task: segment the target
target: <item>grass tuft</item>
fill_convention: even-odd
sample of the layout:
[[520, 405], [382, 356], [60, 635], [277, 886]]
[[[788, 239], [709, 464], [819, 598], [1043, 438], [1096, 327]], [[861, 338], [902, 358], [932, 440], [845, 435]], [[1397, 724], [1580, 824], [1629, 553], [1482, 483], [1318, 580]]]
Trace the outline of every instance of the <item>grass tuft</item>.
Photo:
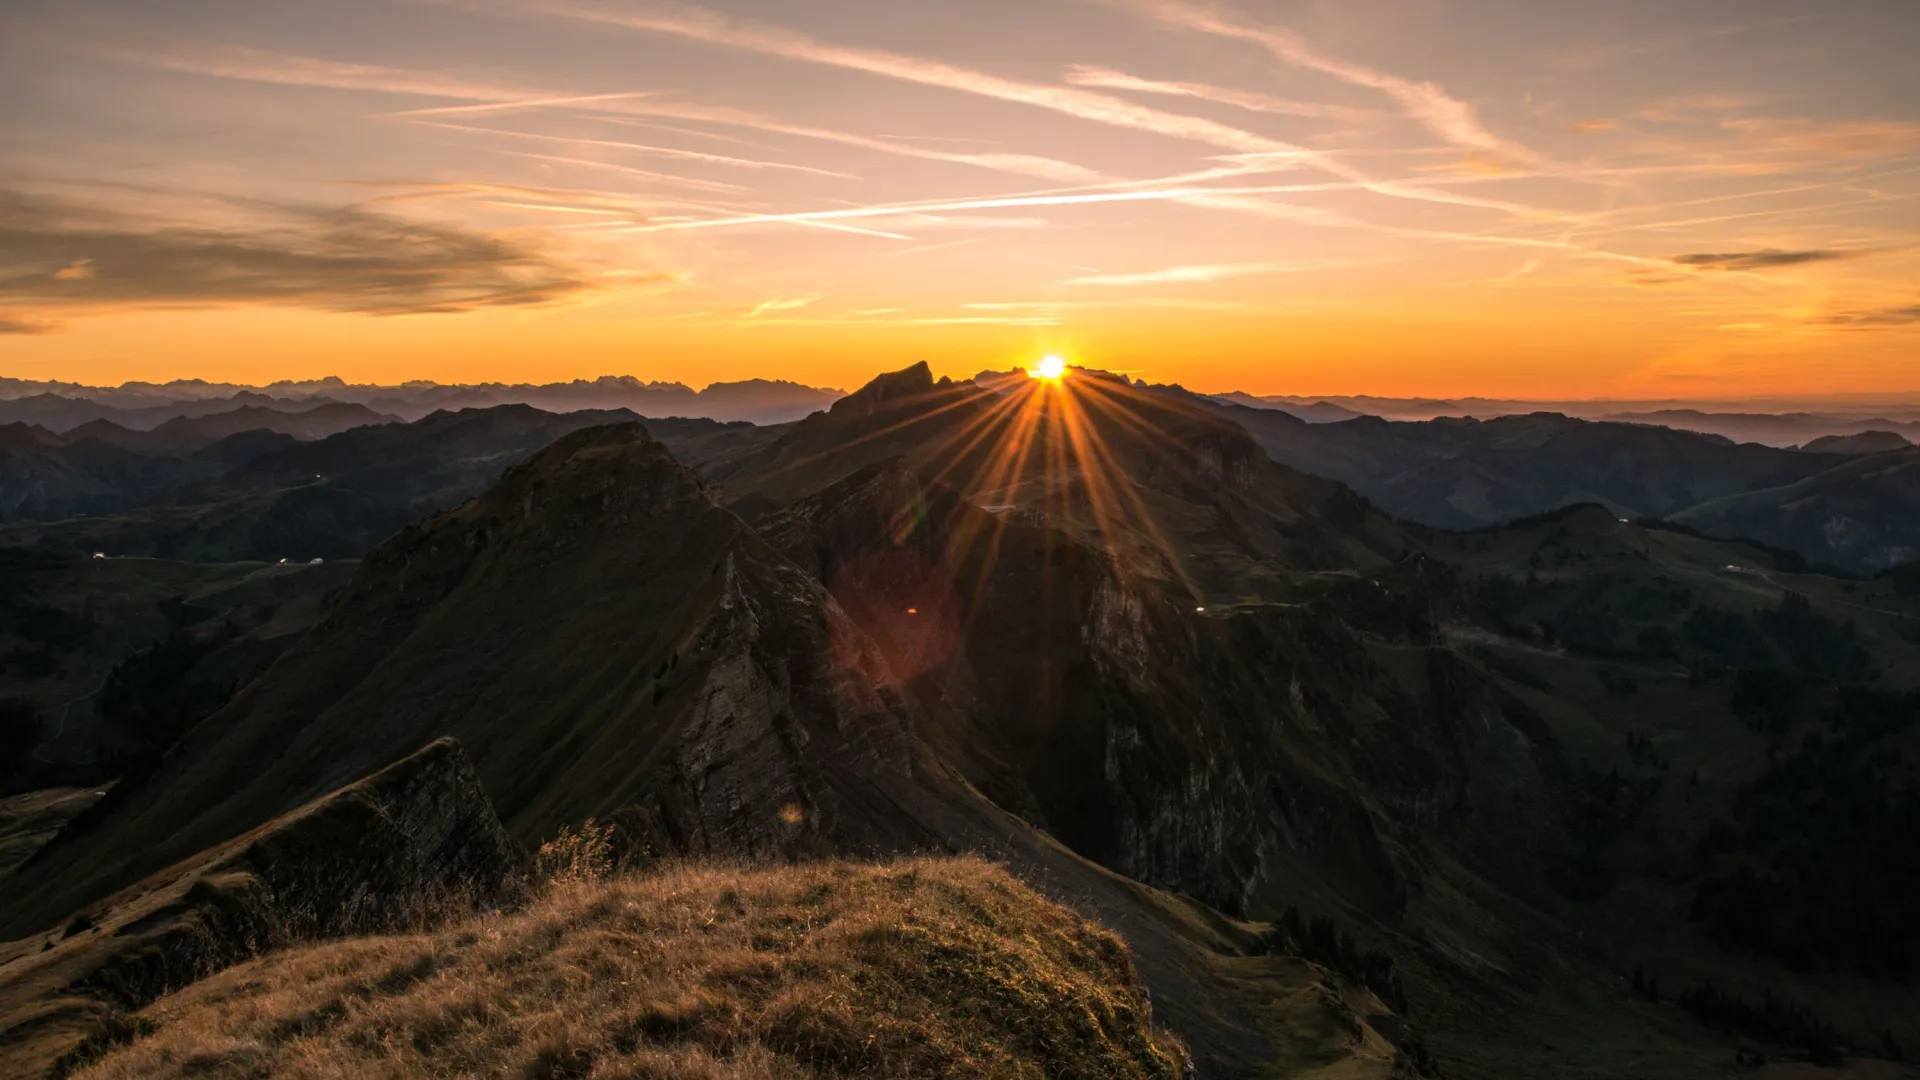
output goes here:
[[539, 1080], [809, 1080], [843, 1077], [1114, 1078], [1176, 1080], [1187, 1064], [1184, 1048], [1152, 1025], [1147, 995], [1121, 942], [1111, 933], [1026, 888], [997, 866], [978, 859], [912, 859], [880, 864], [825, 863], [769, 868], [671, 864], [638, 876], [609, 876], [587, 842], [587, 852], [556, 852], [544, 891], [523, 911], [462, 922], [420, 934], [361, 938], [287, 950], [221, 973], [145, 1008], [122, 1040], [76, 1074], [94, 1080], [169, 1077], [401, 1078], [481, 1074]]

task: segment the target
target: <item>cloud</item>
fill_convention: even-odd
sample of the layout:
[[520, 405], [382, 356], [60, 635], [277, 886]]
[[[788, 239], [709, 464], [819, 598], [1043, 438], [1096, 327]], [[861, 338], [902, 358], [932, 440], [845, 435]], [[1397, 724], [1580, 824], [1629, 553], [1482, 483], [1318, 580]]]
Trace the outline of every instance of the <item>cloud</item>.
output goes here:
[[[1531, 218], [1557, 216], [1536, 208], [1393, 181], [1378, 181], [1331, 155], [1210, 120], [1145, 107], [1114, 97], [1068, 87], [1023, 82], [915, 56], [832, 45], [782, 28], [735, 20], [689, 5], [615, 11], [556, 0], [505, 0], [499, 5], [475, 1], [477, 5], [689, 38], [784, 58], [823, 64], [1040, 107], [1089, 121], [1204, 143], [1246, 155], [1287, 159], [1320, 168], [1378, 195], [1479, 208]], [[284, 84], [465, 98], [499, 106], [548, 107], [557, 97], [552, 90], [514, 92], [511, 88], [467, 83], [449, 76], [245, 50], [211, 57], [171, 56], [139, 58], [172, 70]], [[897, 140], [790, 124], [734, 109], [662, 101], [637, 93], [567, 97], [584, 111], [716, 123], [833, 142], [896, 155], [961, 164], [1069, 183], [1098, 184], [1112, 179], [1092, 169], [1059, 160], [1019, 153], [944, 151]], [[1202, 194], [1179, 198], [1187, 204], [1287, 220], [1313, 219], [1317, 212], [1260, 199]], [[444, 115], [448, 110], [426, 109], [393, 114], [402, 117]], [[609, 163], [590, 163], [602, 168], [645, 173]]]
[[[1046, 109], [1083, 120], [1166, 137], [1198, 142], [1245, 154], [1266, 154], [1296, 159], [1358, 183], [1371, 192], [1392, 197], [1483, 208], [1516, 215], [1542, 216], [1541, 210], [1402, 183], [1374, 180], [1336, 157], [1216, 121], [1147, 107], [1113, 96], [1069, 87], [1019, 81], [925, 57], [831, 44], [784, 28], [733, 18], [686, 4], [662, 4], [644, 9], [611, 9], [563, 0], [507, 0], [512, 10], [685, 38], [781, 58], [824, 65]], [[1183, 198], [1182, 202], [1273, 217], [1300, 217], [1304, 212], [1257, 199], [1203, 197]], [[1521, 157], [1518, 151], [1485, 133], [1468, 144]]]
[[1753, 271], [1811, 263], [1842, 260], [1855, 257], [1857, 252], [1821, 249], [1800, 250], [1762, 249], [1742, 252], [1684, 254], [1672, 257], [1671, 261], [1678, 265], [1710, 270]]
[[1865, 329], [1920, 325], [1920, 304], [1908, 305], [1835, 314], [1819, 321], [1828, 325], [1859, 329]]
[[[1325, 189], [1323, 185], [1265, 185], [1234, 188], [1181, 187], [1152, 190], [1130, 190], [1051, 195], [1026, 195], [938, 202], [919, 202], [862, 206], [828, 210], [655, 221], [648, 224], [612, 227], [607, 232], [645, 233], [746, 226], [775, 223], [804, 224], [968, 211], [1036, 207], [1056, 207], [1174, 200], [1199, 205], [1225, 205], [1237, 210], [1251, 209], [1297, 220], [1332, 226], [1351, 226], [1359, 223], [1331, 211], [1255, 201], [1243, 197]], [[1250, 208], [1232, 200], [1244, 200]]]
[[1701, 114], [1722, 113], [1747, 108], [1753, 104], [1751, 100], [1710, 93], [1701, 93], [1660, 99], [1642, 108], [1639, 115], [1644, 119], [1660, 122], [1668, 122], [1692, 118]]
[[1233, 151], [1268, 151], [1290, 148], [1284, 143], [1222, 123], [1154, 109], [1111, 96], [1068, 87], [1026, 82], [919, 56], [833, 44], [785, 28], [733, 18], [693, 5], [663, 4], [642, 8], [613, 9], [561, 0], [521, 0], [513, 6], [529, 12], [724, 45], [756, 53], [850, 70], [1044, 108], [1088, 120], [1176, 138], [1203, 142]]
[[775, 298], [759, 303], [748, 310], [743, 317], [749, 320], [757, 319], [766, 312], [773, 311], [795, 310], [807, 307], [818, 299], [818, 297], [806, 297], [786, 299]]
[[[842, 179], [858, 179], [850, 174], [808, 166], [714, 154], [621, 140], [596, 139], [509, 130], [418, 119], [423, 113], [410, 114], [414, 122], [426, 126], [469, 134], [521, 139], [593, 148], [615, 149], [746, 169], [791, 171]], [[731, 185], [714, 185], [708, 182], [660, 174], [662, 179], [700, 186], [736, 188]], [[439, 110], [426, 110], [423, 114], [433, 114]]]
[[1250, 263], [1187, 265], [1130, 274], [1098, 274], [1064, 280], [1062, 285], [1125, 287], [1148, 285], [1218, 281], [1233, 278], [1312, 271], [1356, 265], [1361, 263], [1372, 264], [1379, 260], [1331, 260], [1311, 263]]
[[1527, 175], [1526, 170], [1514, 167], [1506, 161], [1476, 150], [1469, 151], [1458, 160], [1420, 167], [1418, 171], [1426, 174], [1477, 177], [1502, 177]]
[[1687, 276], [1678, 274], [1664, 274], [1644, 268], [1634, 268], [1626, 271], [1626, 284], [1637, 287], [1648, 288], [1682, 283], [1690, 280]]
[[1195, 98], [1264, 113], [1353, 121], [1377, 120], [1378, 114], [1367, 110], [1282, 98], [1264, 94], [1205, 84], [1151, 80], [1104, 68], [1074, 65], [1066, 71], [1065, 80], [1072, 85]]
[[1194, 30], [1256, 43], [1283, 61], [1339, 79], [1350, 84], [1377, 90], [1395, 101], [1405, 113], [1442, 138], [1464, 148], [1504, 154], [1524, 160], [1532, 160], [1532, 153], [1489, 132], [1480, 122], [1472, 106], [1451, 96], [1436, 83], [1409, 79], [1325, 55], [1292, 30], [1279, 27], [1264, 27], [1233, 22], [1214, 12], [1177, 0], [1155, 0], [1149, 9], [1161, 20]]
[[1920, 124], [1871, 120], [1826, 122], [1795, 118], [1742, 118], [1722, 120], [1720, 127], [1746, 137], [1750, 142], [1769, 149], [1797, 152], [1825, 160], [1840, 160], [1894, 157], [1920, 151]]
[[584, 96], [547, 89], [533, 89], [475, 82], [448, 75], [328, 60], [237, 46], [205, 48], [191, 53], [120, 51], [118, 58], [170, 71], [284, 85], [327, 88], [481, 102], [492, 108], [585, 103], [644, 95], [629, 93]]
[[133, 216], [103, 207], [0, 188], [0, 303], [33, 305], [66, 312], [122, 307], [270, 304], [379, 315], [459, 312], [494, 306], [524, 306], [553, 302], [588, 288], [581, 275], [515, 240], [452, 226], [411, 221], [360, 208], [228, 206], [230, 219], [219, 224], [187, 224]]
[[1568, 130], [1579, 134], [1593, 134], [1609, 132], [1618, 130], [1620, 126], [1616, 121], [1602, 118], [1593, 118], [1573, 122], [1568, 125]]
[[64, 328], [61, 324], [46, 321], [18, 318], [0, 315], [0, 335], [32, 335], [54, 333]]
[[178, 72], [245, 81], [403, 95], [439, 97], [480, 103], [476, 106], [409, 110], [394, 114], [401, 117], [438, 116], [563, 106], [593, 114], [610, 113], [635, 117], [653, 117], [723, 125], [848, 145], [892, 155], [958, 164], [1064, 182], [1088, 182], [1102, 179], [1098, 172], [1070, 163], [1035, 155], [993, 152], [972, 153], [944, 151], [899, 141], [782, 122], [742, 110], [654, 100], [651, 92], [639, 91], [588, 95], [564, 94], [556, 91], [474, 83], [438, 73], [338, 62], [253, 49], [225, 49], [203, 54], [123, 54], [123, 58]]

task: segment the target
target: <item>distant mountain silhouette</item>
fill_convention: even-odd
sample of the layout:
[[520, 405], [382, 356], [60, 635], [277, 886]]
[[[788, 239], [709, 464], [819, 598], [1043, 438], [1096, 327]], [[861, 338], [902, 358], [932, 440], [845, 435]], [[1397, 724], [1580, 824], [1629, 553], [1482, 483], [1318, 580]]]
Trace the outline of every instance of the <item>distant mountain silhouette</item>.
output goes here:
[[145, 453], [191, 454], [230, 436], [259, 430], [311, 442], [355, 427], [393, 422], [395, 418], [360, 405], [331, 402], [283, 410], [255, 405], [198, 416], [177, 416], [149, 430], [129, 429], [104, 419], [87, 422], [66, 432], [67, 440], [93, 439]]
[[1853, 455], [1879, 453], [1907, 449], [1914, 445], [1910, 440], [1894, 432], [1882, 431], [1866, 431], [1851, 435], [1831, 435], [1812, 440], [1799, 448], [1805, 452]]
[[0, 425], [0, 523], [36, 519], [55, 519], [117, 511], [150, 494], [215, 474], [218, 468], [169, 456], [144, 453], [95, 438], [73, 440], [36, 426], [12, 422]]
[[1330, 424], [1308, 424], [1279, 412], [1216, 404], [1222, 415], [1246, 427], [1275, 460], [1347, 483], [1388, 511], [1405, 519], [1443, 528], [1473, 528], [1543, 513], [1578, 502], [1601, 502], [1623, 517], [1664, 517], [1713, 498], [1795, 482], [1833, 467], [1832, 457], [1729, 442], [1721, 438], [1659, 427], [1593, 422], [1547, 413], [1482, 421], [1463, 418], [1397, 423], [1370, 417]]
[[[406, 525], [434, 511], [455, 505], [486, 487], [506, 469], [567, 432], [632, 414], [592, 412], [561, 415], [517, 405], [433, 414], [412, 424], [392, 423], [359, 426], [313, 442], [289, 442], [248, 432], [232, 436], [188, 459], [140, 456], [92, 441], [75, 444], [106, 460], [93, 471], [157, 469], [169, 482], [128, 484], [113, 496], [119, 505], [94, 511], [105, 515], [0, 529], [0, 542], [202, 561], [359, 556]], [[68, 458], [80, 451], [63, 447]]]
[[1787, 484], [1706, 501], [1674, 515], [1676, 520], [1718, 536], [1747, 537], [1804, 554], [1814, 561], [1870, 574], [1920, 558], [1920, 448], [1871, 453], [1833, 466], [1817, 475]]
[[134, 398], [131, 403], [119, 404], [112, 398], [104, 402], [85, 396], [45, 393], [0, 399], [0, 423], [17, 422], [33, 423], [63, 434], [85, 423], [104, 420], [124, 429], [146, 432], [172, 419], [202, 417], [251, 407], [281, 412], [302, 412], [330, 402], [326, 400], [284, 400], [247, 389], [219, 397], [172, 399]]
[[1263, 398], [1240, 392], [1210, 395], [1215, 399], [1228, 404], [1241, 405], [1252, 408], [1278, 410], [1310, 423], [1332, 423], [1351, 419], [1367, 414], [1327, 401], [1301, 402], [1293, 399], [1279, 398]]
[[1672, 409], [1646, 412], [1615, 412], [1602, 415], [1600, 419], [1627, 423], [1650, 424], [1723, 436], [1741, 442], [1754, 442], [1777, 446], [1791, 446], [1830, 435], [1852, 435], [1871, 431], [1894, 432], [1911, 438], [1920, 436], [1920, 421], [1901, 421], [1878, 417], [1824, 415], [1804, 412], [1777, 414], [1707, 412], [1690, 409]]
[[252, 407], [297, 414], [327, 404], [352, 404], [407, 421], [418, 420], [435, 411], [523, 404], [554, 412], [625, 409], [648, 418], [687, 417], [770, 424], [795, 420], [829, 405], [842, 394], [786, 381], [760, 379], [715, 383], [698, 392], [680, 383], [648, 382], [628, 376], [607, 376], [596, 379], [544, 384], [489, 383], [450, 386], [423, 381], [394, 386], [349, 384], [337, 378], [272, 384], [261, 388], [189, 380], [159, 385], [131, 383], [115, 389], [0, 379], [0, 423], [25, 422], [62, 432], [100, 419], [134, 431], [150, 430], [176, 417], [194, 417]]

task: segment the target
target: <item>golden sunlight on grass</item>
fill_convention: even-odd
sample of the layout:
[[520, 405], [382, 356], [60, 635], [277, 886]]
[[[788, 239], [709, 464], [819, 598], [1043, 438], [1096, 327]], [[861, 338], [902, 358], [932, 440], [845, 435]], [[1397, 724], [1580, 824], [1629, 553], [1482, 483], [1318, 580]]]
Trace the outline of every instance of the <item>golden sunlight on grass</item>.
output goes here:
[[282, 952], [223, 973], [153, 1004], [129, 1025], [144, 1034], [76, 1075], [92, 1078], [174, 1077], [401, 1078], [454, 1075], [610, 1080], [614, 1078], [1011, 1077], [1175, 1078], [1182, 1074], [1185, 1050], [1151, 1025], [1146, 993], [1120, 940], [979, 859], [925, 859], [873, 864], [828, 863], [754, 870], [680, 864], [641, 876], [556, 883], [522, 912], [462, 922], [432, 933], [358, 939]]

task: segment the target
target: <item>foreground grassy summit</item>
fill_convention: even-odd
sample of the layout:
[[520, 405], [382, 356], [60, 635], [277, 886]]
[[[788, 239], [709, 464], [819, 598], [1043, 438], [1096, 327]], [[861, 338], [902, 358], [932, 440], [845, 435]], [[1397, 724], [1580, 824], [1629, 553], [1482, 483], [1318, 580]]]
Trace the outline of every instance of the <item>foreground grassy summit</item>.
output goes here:
[[875, 865], [831, 862], [759, 870], [682, 864], [641, 876], [557, 884], [524, 910], [412, 935], [368, 937], [282, 951], [209, 978], [146, 1008], [127, 1027], [138, 1034], [78, 1074], [85, 1077], [414, 1077], [464, 1075], [561, 1078], [1050, 1077], [1177, 1078], [1184, 1068], [1185, 1049], [1152, 1025], [1146, 992], [1120, 939], [980, 860], [920, 858]]

